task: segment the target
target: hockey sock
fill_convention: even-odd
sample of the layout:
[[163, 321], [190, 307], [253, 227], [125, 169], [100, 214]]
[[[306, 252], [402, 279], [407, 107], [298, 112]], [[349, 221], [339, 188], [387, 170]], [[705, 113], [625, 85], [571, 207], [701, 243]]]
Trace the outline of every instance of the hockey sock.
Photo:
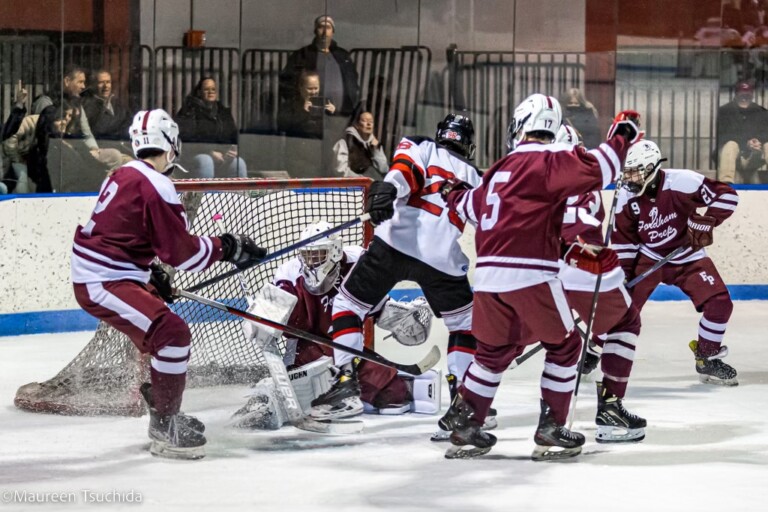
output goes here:
[[447, 362], [449, 374], [455, 375], [461, 382], [475, 354], [477, 345], [476, 340], [469, 331], [455, 331], [449, 333], [447, 355]]
[[470, 365], [465, 375], [464, 382], [460, 388], [459, 393], [475, 412], [473, 420], [482, 425], [489, 410], [503, 376], [503, 372], [495, 373], [484, 367], [475, 360]]
[[727, 323], [731, 315], [733, 308], [733, 304], [728, 294], [722, 293], [708, 299], [703, 305], [702, 309], [703, 315], [699, 322], [698, 339], [698, 355], [706, 357], [718, 353], [727, 327]]

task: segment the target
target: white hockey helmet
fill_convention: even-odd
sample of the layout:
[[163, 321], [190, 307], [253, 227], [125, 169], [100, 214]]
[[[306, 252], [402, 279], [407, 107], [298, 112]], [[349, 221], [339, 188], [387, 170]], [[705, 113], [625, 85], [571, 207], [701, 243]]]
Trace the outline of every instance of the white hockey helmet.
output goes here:
[[538, 132], [548, 134], [554, 139], [562, 123], [562, 110], [557, 98], [537, 93], [530, 96], [517, 106], [514, 112], [512, 121], [508, 128], [507, 146], [511, 150], [515, 148], [527, 133]]
[[173, 156], [169, 158], [169, 162], [181, 156], [181, 140], [179, 136], [179, 128], [177, 124], [165, 110], [161, 109], [140, 111], [135, 115], [129, 131], [134, 154], [138, 159], [138, 151], [145, 149], [157, 149], [166, 152], [173, 152]]
[[563, 143], [568, 144], [573, 146], [580, 145], [582, 141], [577, 130], [573, 127], [566, 124], [562, 124], [556, 135], [554, 142], [557, 143]]
[[666, 161], [662, 157], [660, 150], [655, 143], [646, 139], [637, 142], [630, 147], [625, 159], [623, 177], [624, 187], [631, 192], [642, 195], [648, 184], [652, 183], [658, 173], [661, 162]]
[[[317, 295], [323, 294], [330, 290], [335, 283], [340, 271], [340, 262], [343, 255], [343, 246], [341, 238], [336, 233], [314, 241], [299, 249], [299, 258], [301, 262], [301, 270], [308, 291]], [[306, 240], [314, 236], [331, 229], [331, 225], [325, 221], [318, 221], [307, 226], [300, 235], [300, 240]]]

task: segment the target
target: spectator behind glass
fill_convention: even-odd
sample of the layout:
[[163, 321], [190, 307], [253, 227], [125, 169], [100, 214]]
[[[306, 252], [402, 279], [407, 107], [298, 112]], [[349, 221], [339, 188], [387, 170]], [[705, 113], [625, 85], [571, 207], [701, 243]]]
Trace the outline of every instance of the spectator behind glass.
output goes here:
[[91, 129], [87, 116], [83, 115], [82, 108], [81, 95], [85, 88], [86, 78], [84, 70], [78, 67], [69, 67], [63, 78], [61, 91], [48, 92], [36, 98], [32, 106], [32, 114], [41, 114], [45, 108], [54, 104], [54, 98], [58, 98], [63, 91], [63, 96], [60, 102], [65, 101], [73, 107], [73, 116], [64, 136], [82, 140], [72, 143], [72, 147], [76, 149], [80, 155], [84, 168], [79, 170], [82, 174], [94, 175], [97, 179], [93, 180], [101, 184], [105, 176], [104, 171], [113, 170], [132, 160], [130, 156], [112, 148], [100, 149]]
[[299, 94], [297, 87], [300, 75], [305, 71], [316, 71], [322, 78], [322, 85], [319, 95], [328, 99], [336, 106], [339, 114], [350, 115], [357, 104], [359, 95], [359, 78], [354, 64], [348, 51], [338, 46], [333, 39], [335, 32], [335, 25], [331, 16], [321, 15], [314, 21], [314, 39], [312, 43], [292, 53], [288, 58], [285, 68], [281, 71], [279, 79], [279, 92], [282, 105], [290, 105]]
[[101, 68], [93, 76], [91, 88], [82, 93], [82, 105], [93, 134], [96, 138], [113, 139], [128, 139], [128, 129], [133, 118], [127, 108], [114, 97], [111, 72]]
[[185, 149], [182, 153], [183, 164], [194, 178], [232, 177], [247, 177], [247, 169], [245, 161], [238, 156], [238, 131], [231, 110], [220, 102], [216, 82], [211, 76], [204, 76], [197, 84], [192, 93], [185, 98], [184, 103], [176, 116], [181, 138], [185, 144]]
[[374, 118], [371, 112], [362, 111], [352, 119], [352, 123], [346, 128], [344, 137], [337, 141], [333, 148], [335, 159], [334, 171], [347, 177], [365, 176], [380, 181], [388, 171], [388, 161], [383, 149], [373, 133], [374, 127]]
[[757, 170], [764, 166], [768, 155], [768, 111], [753, 101], [753, 88], [750, 83], [740, 82], [736, 88], [736, 96], [732, 101], [719, 107], [717, 120], [718, 162], [718, 180], [728, 183], [757, 183], [766, 179], [758, 177]]
[[17, 132], [3, 142], [3, 152], [12, 165], [3, 180], [9, 192], [18, 193], [27, 193], [31, 191], [29, 180], [35, 184], [35, 193], [53, 192], [50, 175], [47, 165], [47, 157], [50, 137], [59, 137], [65, 132], [74, 112], [74, 108], [66, 103], [46, 107], [39, 115], [34, 114], [23, 117]]
[[563, 110], [563, 119], [579, 131], [583, 139], [584, 146], [588, 148], [597, 148], [604, 140], [599, 128], [598, 121], [598, 114], [597, 110], [592, 103], [587, 101], [579, 88], [570, 88], [563, 96], [561, 103]]
[[278, 120], [278, 130], [289, 136], [321, 139], [323, 135], [323, 114], [333, 115], [337, 110], [331, 100], [320, 97], [321, 83], [318, 73], [313, 71], [305, 71], [299, 76], [298, 95], [281, 109]]

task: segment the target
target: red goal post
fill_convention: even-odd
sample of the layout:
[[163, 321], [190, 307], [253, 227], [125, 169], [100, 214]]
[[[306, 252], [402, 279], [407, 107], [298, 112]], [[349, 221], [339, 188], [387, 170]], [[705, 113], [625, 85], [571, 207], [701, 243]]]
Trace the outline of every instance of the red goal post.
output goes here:
[[[326, 220], [333, 226], [362, 215], [366, 195], [372, 180], [364, 178], [264, 179], [175, 180], [176, 189], [185, 208], [191, 232], [198, 235], [216, 236], [220, 233], [213, 218], [214, 214], [222, 215], [228, 232], [246, 234], [271, 252], [297, 242], [301, 232], [311, 221]], [[34, 382], [19, 387], [14, 402], [16, 406], [29, 411], [76, 415], [142, 415], [146, 410], [138, 389], [148, 378], [148, 355], [140, 354], [126, 336], [102, 322], [89, 342], [76, 357], [54, 377], [42, 383]], [[253, 384], [267, 375], [263, 357], [257, 348], [245, 340], [238, 318], [191, 301], [180, 300], [171, 307], [189, 324], [192, 335], [192, 348], [188, 374], [188, 387], [230, 384]], [[245, 309], [246, 303], [238, 277], [234, 276], [201, 290], [205, 296]], [[256, 290], [271, 280], [277, 268], [296, 254], [289, 254], [244, 271], [242, 275], [251, 289]], [[200, 273], [175, 272], [173, 285], [185, 289], [231, 269], [229, 263], [220, 262]], [[339, 233], [345, 245], [366, 245], [372, 237], [372, 228], [366, 223], [359, 223]], [[371, 345], [373, 337], [372, 323], [366, 322], [366, 344]]]

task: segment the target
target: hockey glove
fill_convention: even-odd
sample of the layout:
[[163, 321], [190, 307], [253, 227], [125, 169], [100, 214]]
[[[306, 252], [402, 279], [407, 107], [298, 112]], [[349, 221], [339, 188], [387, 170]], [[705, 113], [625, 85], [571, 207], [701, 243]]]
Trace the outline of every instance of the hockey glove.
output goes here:
[[713, 244], [713, 230], [715, 223], [715, 217], [704, 215], [692, 214], [687, 221], [688, 227], [688, 237], [691, 248], [695, 251]]
[[158, 264], [152, 263], [150, 266], [150, 277], [149, 282], [155, 289], [160, 297], [168, 304], [173, 304], [175, 300], [175, 297], [173, 293], [171, 276]]
[[616, 135], [622, 136], [631, 144], [635, 143], [643, 137], [644, 133], [639, 129], [640, 119], [640, 115], [637, 111], [631, 110], [625, 110], [620, 112], [616, 115], [608, 132], [607, 139], [611, 139]]
[[239, 234], [224, 234], [219, 237], [222, 243], [223, 256], [222, 260], [233, 263], [238, 269], [243, 270], [252, 266], [258, 263], [267, 255], [267, 251], [263, 248], [258, 246], [250, 237]]
[[382, 181], [377, 181], [372, 184], [369, 190], [365, 206], [365, 212], [369, 214], [371, 223], [376, 226], [385, 221], [391, 219], [394, 215], [394, 204], [397, 194], [397, 190], [395, 186], [390, 183]]
[[457, 178], [451, 178], [444, 181], [440, 187], [439, 191], [444, 200], [446, 200], [448, 196], [452, 191], [459, 190], [468, 190], [472, 188], [469, 184]]
[[619, 260], [616, 252], [612, 249], [579, 242], [571, 245], [564, 257], [565, 264], [596, 275], [609, 272], [619, 266]]

